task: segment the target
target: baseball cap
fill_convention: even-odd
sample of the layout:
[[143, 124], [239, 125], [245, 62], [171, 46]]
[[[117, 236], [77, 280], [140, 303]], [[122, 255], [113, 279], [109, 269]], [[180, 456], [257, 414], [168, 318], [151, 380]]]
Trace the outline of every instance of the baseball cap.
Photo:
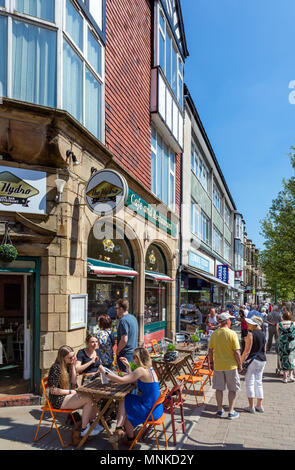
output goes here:
[[233, 316], [229, 314], [231, 313], [227, 312], [224, 312], [220, 314], [219, 317], [219, 321], [225, 321], [229, 319], [236, 318]]

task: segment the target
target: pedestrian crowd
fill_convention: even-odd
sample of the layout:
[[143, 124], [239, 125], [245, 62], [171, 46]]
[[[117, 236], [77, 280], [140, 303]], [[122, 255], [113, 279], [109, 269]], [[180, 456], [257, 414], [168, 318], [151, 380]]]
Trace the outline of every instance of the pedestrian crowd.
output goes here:
[[240, 374], [245, 376], [246, 391], [249, 404], [245, 411], [253, 414], [257, 412], [264, 412], [263, 372], [267, 361], [267, 353], [271, 352], [273, 342], [275, 338], [275, 351], [278, 357], [278, 369], [283, 371], [283, 383], [294, 382], [295, 323], [293, 319], [291, 303], [280, 306], [267, 303], [259, 307], [255, 305], [245, 305], [240, 307], [239, 314], [239, 319], [241, 331], [241, 345], [237, 334], [232, 328], [231, 321], [236, 318], [228, 312], [221, 313], [218, 318], [219, 325], [211, 335], [209, 343], [209, 358], [211, 366], [214, 370], [213, 381], [213, 388], [216, 392], [217, 412], [217, 417], [223, 417], [225, 412], [223, 405], [223, 392], [228, 389], [228, 402], [229, 406], [228, 419], [238, 418], [239, 414], [234, 407], [237, 395], [240, 390]]

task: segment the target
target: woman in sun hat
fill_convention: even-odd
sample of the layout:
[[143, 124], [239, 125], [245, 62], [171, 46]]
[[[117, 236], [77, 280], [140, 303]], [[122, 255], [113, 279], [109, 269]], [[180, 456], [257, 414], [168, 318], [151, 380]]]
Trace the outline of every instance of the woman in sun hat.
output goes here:
[[[248, 326], [248, 334], [245, 339], [245, 348], [241, 358], [242, 362], [250, 361], [245, 378], [246, 390], [249, 403], [249, 407], [245, 408], [245, 410], [251, 413], [260, 412], [264, 411], [262, 404], [264, 396], [262, 379], [264, 370], [266, 363], [266, 344], [265, 335], [263, 331], [263, 319], [257, 316], [253, 316], [251, 319], [245, 318]], [[256, 397], [257, 401], [256, 408], [254, 405], [255, 395]]]

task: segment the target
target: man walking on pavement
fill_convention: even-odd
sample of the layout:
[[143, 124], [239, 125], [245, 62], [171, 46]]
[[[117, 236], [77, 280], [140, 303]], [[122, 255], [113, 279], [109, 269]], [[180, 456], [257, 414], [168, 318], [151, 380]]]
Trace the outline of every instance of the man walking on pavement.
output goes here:
[[272, 310], [268, 315], [266, 321], [269, 325], [268, 332], [267, 353], [271, 351], [272, 345], [273, 336], [275, 336], [275, 347], [277, 354], [278, 352], [277, 344], [278, 336], [276, 325], [282, 320], [282, 314], [281, 314], [277, 305], [274, 305]]
[[214, 331], [210, 338], [209, 347], [209, 358], [210, 364], [214, 364], [213, 387], [216, 391], [217, 410], [217, 417], [222, 418], [225, 412], [223, 408], [223, 393], [227, 386], [228, 392], [229, 409], [228, 416], [229, 419], [234, 419], [239, 417], [239, 413], [234, 408], [236, 398], [236, 394], [240, 391], [240, 382], [239, 373], [242, 369], [239, 340], [236, 332], [231, 329], [231, 320], [235, 316], [231, 316], [228, 311], [219, 315], [220, 328]]

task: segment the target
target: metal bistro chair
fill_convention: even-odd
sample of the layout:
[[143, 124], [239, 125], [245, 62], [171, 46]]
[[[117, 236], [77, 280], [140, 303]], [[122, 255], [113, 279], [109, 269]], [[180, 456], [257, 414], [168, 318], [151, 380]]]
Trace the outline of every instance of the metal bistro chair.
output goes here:
[[[183, 434], [185, 433], [185, 424], [183, 406], [183, 400], [181, 391], [184, 381], [183, 381], [176, 385], [175, 385], [167, 395], [165, 400], [163, 404], [165, 412], [171, 414], [171, 420], [174, 446], [176, 446], [176, 432], [181, 426]], [[176, 408], [180, 408], [181, 422], [176, 429], [175, 426], [174, 411]]]
[[153, 413], [155, 409], [159, 404], [163, 404], [165, 400], [166, 396], [168, 392], [168, 386], [156, 401], [151, 410], [146, 420], [139, 431], [132, 443], [129, 449], [130, 450], [132, 450], [134, 446], [139, 440], [145, 430], [144, 436], [151, 426], [153, 426], [155, 438], [156, 438], [157, 445], [158, 451], [159, 449], [159, 444], [156, 430], [156, 426], [158, 426], [162, 425], [164, 433], [166, 445], [166, 450], [168, 450], [168, 444], [165, 427], [164, 423], [166, 416], [166, 415], [163, 411], [163, 415], [157, 420], [154, 420], [153, 415]]
[[[43, 379], [42, 378], [41, 383], [46, 402], [44, 406], [42, 406], [42, 412], [37, 430], [34, 438], [34, 442], [38, 441], [52, 430], [53, 426], [55, 425], [59, 438], [63, 448], [68, 447], [72, 442], [72, 440], [65, 444], [63, 440], [56, 422], [55, 416], [58, 413], [70, 414], [75, 425], [76, 423], [73, 413], [77, 410], [61, 409], [54, 409], [51, 405], [46, 392], [46, 388], [48, 388], [48, 377], [47, 377]], [[49, 412], [53, 420], [52, 424], [50, 429], [39, 437], [37, 437], [40, 429], [41, 422], [46, 411]]]

